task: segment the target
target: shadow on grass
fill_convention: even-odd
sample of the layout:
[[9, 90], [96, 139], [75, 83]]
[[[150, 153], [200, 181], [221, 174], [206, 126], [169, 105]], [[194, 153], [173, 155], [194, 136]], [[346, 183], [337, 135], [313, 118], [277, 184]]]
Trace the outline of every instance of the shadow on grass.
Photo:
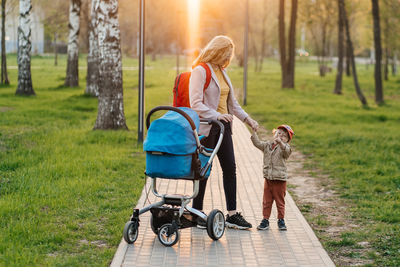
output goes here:
[[3, 88], [10, 88], [15, 86], [11, 84], [8, 84], [0, 83], [0, 89]]

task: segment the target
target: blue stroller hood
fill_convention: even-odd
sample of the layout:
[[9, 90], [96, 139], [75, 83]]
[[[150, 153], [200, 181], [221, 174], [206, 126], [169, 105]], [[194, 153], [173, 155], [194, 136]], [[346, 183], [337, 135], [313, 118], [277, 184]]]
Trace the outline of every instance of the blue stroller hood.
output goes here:
[[[194, 153], [197, 147], [193, 131], [188, 121], [183, 116], [176, 112], [172, 111], [169, 111], [160, 118], [155, 120], [151, 123], [147, 133], [147, 137], [144, 143], [143, 150], [149, 152], [151, 151], [156, 152], [160, 152], [177, 155], [186, 155]], [[196, 112], [189, 108], [181, 107], [180, 109], [190, 116], [198, 130], [200, 121]]]

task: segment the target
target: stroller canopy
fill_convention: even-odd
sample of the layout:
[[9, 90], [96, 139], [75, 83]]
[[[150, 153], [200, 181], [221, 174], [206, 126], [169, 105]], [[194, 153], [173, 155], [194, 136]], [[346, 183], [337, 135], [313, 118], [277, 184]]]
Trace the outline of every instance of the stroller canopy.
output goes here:
[[[144, 143], [144, 151], [160, 152], [178, 155], [185, 155], [194, 153], [197, 147], [193, 131], [188, 121], [183, 116], [176, 112], [173, 111], [169, 111], [160, 118], [155, 120], [151, 123], [147, 133], [147, 137]], [[199, 127], [200, 121], [196, 112], [189, 108], [180, 107], [180, 109], [190, 116], [196, 126], [197, 130]]]

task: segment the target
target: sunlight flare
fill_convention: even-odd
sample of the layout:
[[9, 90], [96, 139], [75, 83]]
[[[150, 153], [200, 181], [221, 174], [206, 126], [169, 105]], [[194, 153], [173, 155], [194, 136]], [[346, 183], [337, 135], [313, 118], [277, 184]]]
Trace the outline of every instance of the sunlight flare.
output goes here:
[[188, 33], [188, 48], [190, 52], [190, 54], [188, 58], [189, 64], [188, 63], [189, 67], [194, 59], [194, 57], [193, 53], [199, 46], [198, 40], [199, 38], [199, 28], [200, 4], [200, 0], [188, 0]]

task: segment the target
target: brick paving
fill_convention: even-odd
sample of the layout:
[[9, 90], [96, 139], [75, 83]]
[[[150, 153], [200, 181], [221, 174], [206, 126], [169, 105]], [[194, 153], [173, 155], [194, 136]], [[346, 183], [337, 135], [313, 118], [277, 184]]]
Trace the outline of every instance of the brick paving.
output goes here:
[[[223, 237], [217, 241], [210, 239], [206, 230], [202, 230], [195, 227], [181, 230], [180, 241], [172, 247], [164, 247], [152, 231], [150, 225], [150, 211], [140, 216], [141, 223], [138, 238], [134, 244], [129, 245], [122, 240], [110, 266], [253, 266], [335, 266], [310, 227], [298, 209], [289, 193], [286, 196], [286, 212], [285, 219], [288, 231], [279, 231], [276, 222], [276, 206], [274, 205], [270, 221], [270, 229], [265, 231], [258, 231], [256, 227], [262, 219], [262, 192], [263, 188], [262, 167], [262, 153], [251, 144], [250, 133], [244, 124], [235, 118], [233, 130], [233, 136], [237, 169], [238, 192], [237, 199], [238, 209], [253, 226], [252, 230], [236, 230], [227, 228]], [[217, 157], [213, 164], [213, 169], [209, 179], [204, 200], [204, 210], [207, 214], [213, 209], [219, 209], [226, 214], [225, 198], [223, 193], [222, 174]], [[192, 182], [176, 180], [157, 179], [159, 193], [175, 193], [191, 195], [192, 190]], [[142, 195], [136, 208], [143, 208], [145, 199], [145, 189], [143, 189]], [[151, 203], [159, 201], [150, 191], [149, 198]], [[147, 189], [151, 186], [148, 180]]]

